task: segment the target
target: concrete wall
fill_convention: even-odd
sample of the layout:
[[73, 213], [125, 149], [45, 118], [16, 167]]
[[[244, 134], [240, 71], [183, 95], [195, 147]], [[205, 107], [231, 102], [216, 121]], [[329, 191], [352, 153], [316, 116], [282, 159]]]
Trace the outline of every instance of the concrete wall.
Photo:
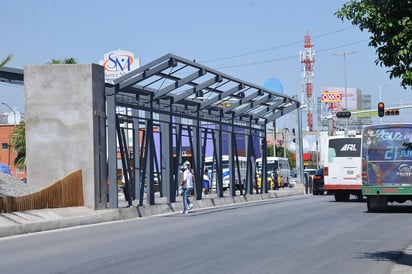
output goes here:
[[33, 65], [25, 66], [24, 71], [25, 101], [26, 143], [27, 175], [29, 184], [41, 189], [51, 184], [70, 173], [78, 169], [82, 169], [84, 195], [86, 206], [92, 208], [102, 208], [106, 206], [106, 153], [104, 81], [104, 74], [103, 67], [94, 64], [80, 65]]

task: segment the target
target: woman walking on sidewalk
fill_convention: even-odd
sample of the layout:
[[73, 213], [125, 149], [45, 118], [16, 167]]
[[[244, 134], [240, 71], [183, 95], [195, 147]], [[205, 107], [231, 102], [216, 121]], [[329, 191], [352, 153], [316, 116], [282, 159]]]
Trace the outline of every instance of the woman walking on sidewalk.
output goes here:
[[193, 205], [189, 199], [190, 194], [193, 190], [193, 176], [190, 170], [190, 164], [189, 162], [185, 162], [185, 170], [183, 173], [182, 183], [183, 193], [183, 209], [182, 214], [187, 214], [189, 209], [193, 208]]

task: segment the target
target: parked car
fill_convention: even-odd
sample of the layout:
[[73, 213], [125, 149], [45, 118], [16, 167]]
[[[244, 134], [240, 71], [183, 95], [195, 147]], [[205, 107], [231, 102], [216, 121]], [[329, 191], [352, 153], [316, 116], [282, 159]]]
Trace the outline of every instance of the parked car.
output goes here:
[[323, 195], [324, 193], [324, 168], [322, 167], [320, 168], [319, 168], [313, 176], [313, 195]]
[[290, 180], [291, 184], [296, 185], [298, 182], [298, 176], [297, 172], [291, 172], [291, 178]]

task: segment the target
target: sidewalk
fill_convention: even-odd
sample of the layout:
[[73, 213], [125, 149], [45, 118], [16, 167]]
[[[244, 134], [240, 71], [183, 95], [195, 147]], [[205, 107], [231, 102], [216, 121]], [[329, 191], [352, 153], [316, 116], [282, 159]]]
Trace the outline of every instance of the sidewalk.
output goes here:
[[[83, 225], [93, 224], [121, 220], [165, 214], [172, 214], [179, 213], [182, 209], [182, 196], [177, 196], [175, 203], [168, 204], [165, 197], [156, 197], [156, 204], [152, 206], [145, 204], [142, 206], [137, 206], [137, 201], [133, 201], [133, 206], [128, 208], [122, 192], [119, 192], [118, 200], [119, 208], [111, 209], [94, 210], [86, 207], [77, 207], [34, 210], [22, 212], [4, 213], [0, 213], [0, 237], [5, 237], [15, 235], [65, 228]], [[263, 200], [294, 196], [304, 195], [305, 190], [302, 184], [298, 184], [293, 188], [286, 188], [275, 191], [271, 190], [267, 193], [232, 197], [228, 196], [220, 198], [214, 193], [203, 196], [201, 200], [191, 199], [195, 209], [207, 208], [240, 203], [255, 202]], [[404, 256], [394, 264], [391, 274], [403, 274], [412, 273], [412, 246], [409, 246], [404, 252]]]
[[[0, 237], [3, 237], [27, 233], [31, 233], [69, 227], [135, 218], [146, 217], [154, 215], [178, 213], [182, 210], [182, 196], [177, 196], [175, 203], [167, 203], [166, 197], [161, 197], [156, 192], [156, 204], [151, 206], [144, 201], [143, 206], [138, 206], [138, 201], [133, 201], [133, 206], [127, 207], [128, 204], [124, 197], [123, 193], [119, 191], [118, 202], [119, 208], [111, 208], [96, 210], [85, 207], [53, 208], [20, 212], [4, 213], [0, 213]], [[217, 198], [216, 193], [203, 196], [201, 200], [195, 200], [193, 196], [191, 200], [196, 209], [226, 205], [230, 204], [243, 203], [290, 196], [303, 195], [305, 191], [300, 184], [293, 188], [287, 188], [276, 191], [270, 190], [269, 193], [230, 197], [228, 196]]]

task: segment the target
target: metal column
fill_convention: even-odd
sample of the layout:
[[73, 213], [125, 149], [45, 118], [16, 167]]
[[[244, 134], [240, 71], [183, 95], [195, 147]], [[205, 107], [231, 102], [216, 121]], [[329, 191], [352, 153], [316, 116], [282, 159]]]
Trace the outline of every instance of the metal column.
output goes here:
[[116, 107], [115, 96], [115, 87], [106, 87], [107, 112], [107, 121], [108, 153], [108, 178], [109, 204], [109, 208], [118, 208], [118, 197], [117, 174], [117, 155], [116, 132], [116, 115], [115, 111]]

